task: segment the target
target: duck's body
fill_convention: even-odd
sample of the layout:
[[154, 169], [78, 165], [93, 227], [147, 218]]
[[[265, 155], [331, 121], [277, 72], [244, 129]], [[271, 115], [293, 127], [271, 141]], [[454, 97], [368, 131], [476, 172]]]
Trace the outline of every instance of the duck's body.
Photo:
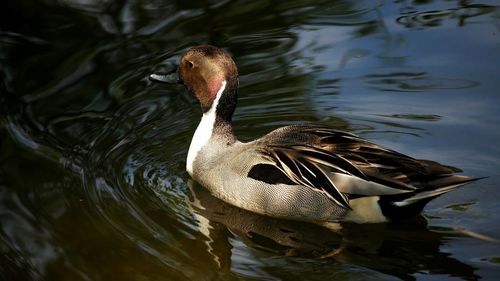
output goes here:
[[311, 125], [298, 125], [279, 128], [257, 140], [246, 143], [239, 142], [233, 134], [231, 118], [235, 108], [238, 83], [238, 76], [235, 63], [227, 53], [213, 46], [204, 45], [190, 49], [182, 58], [179, 67], [179, 77], [189, 90], [193, 91], [202, 105], [203, 117], [194, 135], [188, 154], [186, 168], [191, 177], [208, 189], [217, 197], [231, 204], [260, 214], [289, 219], [320, 222], [340, 221], [365, 222], [382, 222], [407, 218], [419, 214], [426, 202], [475, 179], [455, 174], [459, 169], [430, 161], [415, 159], [377, 145], [351, 134], [334, 130], [327, 127]]

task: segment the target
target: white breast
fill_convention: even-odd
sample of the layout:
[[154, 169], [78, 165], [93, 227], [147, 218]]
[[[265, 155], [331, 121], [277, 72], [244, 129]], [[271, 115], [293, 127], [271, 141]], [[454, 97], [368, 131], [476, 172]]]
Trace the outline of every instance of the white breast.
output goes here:
[[216, 95], [216, 97], [211, 106], [209, 110], [203, 114], [202, 118], [194, 134], [189, 148], [186, 165], [186, 169], [189, 174], [193, 177], [193, 164], [195, 160], [197, 155], [201, 149], [211, 138], [216, 118], [216, 109], [218, 104], [226, 85], [226, 81], [223, 81], [219, 90]]

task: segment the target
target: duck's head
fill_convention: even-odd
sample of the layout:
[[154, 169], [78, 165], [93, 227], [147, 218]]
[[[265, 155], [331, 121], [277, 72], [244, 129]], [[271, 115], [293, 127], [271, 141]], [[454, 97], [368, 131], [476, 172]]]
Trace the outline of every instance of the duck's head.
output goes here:
[[179, 64], [179, 81], [186, 86], [187, 89], [193, 92], [202, 106], [203, 112], [207, 112], [211, 107], [215, 99], [223, 84], [225, 85], [224, 92], [235, 97], [238, 85], [238, 74], [236, 64], [228, 53], [221, 49], [210, 45], [201, 45], [189, 49], [182, 57]]

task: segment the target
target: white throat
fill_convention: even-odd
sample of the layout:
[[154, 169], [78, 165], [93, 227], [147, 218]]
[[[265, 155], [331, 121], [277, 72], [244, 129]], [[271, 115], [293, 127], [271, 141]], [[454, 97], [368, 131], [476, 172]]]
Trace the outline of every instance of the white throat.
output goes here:
[[215, 99], [212, 104], [209, 110], [203, 114], [202, 118], [194, 134], [189, 148], [186, 165], [186, 169], [189, 174], [193, 177], [193, 164], [199, 152], [202, 148], [210, 139], [212, 135], [215, 123], [216, 117], [216, 109], [218, 104], [226, 85], [225, 79], [222, 83], [220, 88], [216, 95]]

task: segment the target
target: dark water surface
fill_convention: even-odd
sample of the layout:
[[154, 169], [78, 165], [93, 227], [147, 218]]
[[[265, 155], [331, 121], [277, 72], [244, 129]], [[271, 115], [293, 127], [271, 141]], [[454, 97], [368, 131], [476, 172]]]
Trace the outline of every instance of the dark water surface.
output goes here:
[[[0, 9], [0, 280], [463, 280], [500, 280], [500, 245], [467, 235], [467, 230], [500, 239], [500, 10], [497, 1], [282, 1], [121, 1], [101, 0], [19, 1], [3, 0]], [[347, 225], [337, 232], [314, 225], [261, 217], [224, 204], [190, 181], [184, 167], [189, 143], [201, 115], [197, 102], [179, 85], [152, 84], [146, 77], [154, 71], [171, 71], [187, 47], [207, 42], [227, 49], [235, 58], [241, 75], [239, 105], [234, 119], [236, 132], [243, 141], [257, 137], [278, 126], [306, 121], [319, 123], [352, 132], [418, 158], [428, 158], [463, 168], [467, 175], [489, 177], [441, 197], [426, 206], [424, 218], [401, 225]]]

